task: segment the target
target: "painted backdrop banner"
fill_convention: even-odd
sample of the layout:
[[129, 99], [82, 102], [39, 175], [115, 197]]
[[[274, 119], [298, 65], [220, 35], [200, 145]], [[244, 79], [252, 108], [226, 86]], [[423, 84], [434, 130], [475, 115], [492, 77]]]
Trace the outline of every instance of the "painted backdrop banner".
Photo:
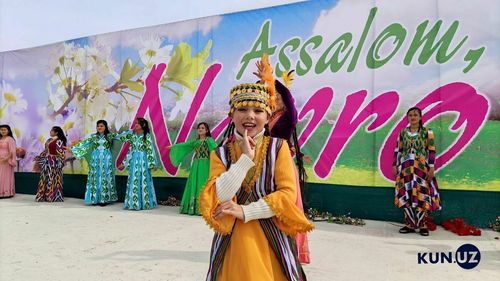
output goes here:
[[[397, 134], [407, 123], [405, 115], [407, 109], [415, 105], [423, 108], [423, 122], [435, 132], [438, 155], [435, 168], [441, 189], [500, 191], [500, 32], [500, 2], [495, 0], [467, 1], [345, 1], [323, 0], [218, 16], [82, 38], [36, 48], [0, 53], [0, 122], [13, 126], [17, 145], [28, 152], [19, 162], [19, 171], [31, 172], [33, 157], [43, 151], [43, 143], [54, 125], [63, 126], [71, 145], [95, 131], [95, 121], [106, 119], [114, 132], [130, 129], [136, 117], [145, 117], [150, 121], [162, 168], [155, 172], [155, 176], [185, 176], [189, 168], [189, 158], [178, 169], [171, 164], [166, 146], [196, 137], [195, 125], [199, 122], [209, 122], [215, 137], [220, 136], [227, 123], [229, 89], [236, 84], [255, 81], [255, 62], [265, 53], [269, 54], [278, 80], [285, 70], [294, 69], [297, 74], [291, 88], [299, 113], [299, 140], [307, 159], [306, 168], [311, 182], [358, 186], [392, 186], [391, 165]], [[87, 173], [86, 164], [68, 153], [65, 173]], [[115, 143], [114, 148], [118, 165], [124, 158], [127, 148]]]

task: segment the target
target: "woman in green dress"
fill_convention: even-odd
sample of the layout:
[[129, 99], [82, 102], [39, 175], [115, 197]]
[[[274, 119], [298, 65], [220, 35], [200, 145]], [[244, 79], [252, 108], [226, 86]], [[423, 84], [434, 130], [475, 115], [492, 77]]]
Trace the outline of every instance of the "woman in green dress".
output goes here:
[[202, 122], [197, 125], [198, 138], [194, 140], [167, 147], [170, 151], [170, 158], [173, 165], [178, 166], [188, 154], [194, 151], [194, 155], [190, 171], [182, 198], [180, 209], [180, 213], [192, 215], [200, 215], [199, 204], [199, 195], [208, 178], [210, 166], [210, 153], [217, 145], [211, 136], [209, 127], [207, 123]]

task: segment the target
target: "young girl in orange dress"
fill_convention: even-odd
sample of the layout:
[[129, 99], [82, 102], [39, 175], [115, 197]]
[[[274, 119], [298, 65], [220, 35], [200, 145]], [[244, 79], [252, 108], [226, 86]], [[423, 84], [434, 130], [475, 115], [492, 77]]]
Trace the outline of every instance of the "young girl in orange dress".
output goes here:
[[209, 268], [206, 280], [263, 280], [306, 280], [305, 274], [299, 261], [295, 239], [295, 235], [313, 230], [313, 226], [295, 204], [297, 196], [297, 186], [294, 173], [289, 172], [295, 168], [287, 142], [277, 138], [271, 138], [265, 128], [271, 115], [275, 97], [274, 82], [266, 84], [243, 84], [230, 89], [230, 116], [232, 120], [226, 133], [227, 140], [211, 153], [209, 178], [200, 195], [200, 210], [208, 225], [214, 229], [215, 233], [212, 245]]

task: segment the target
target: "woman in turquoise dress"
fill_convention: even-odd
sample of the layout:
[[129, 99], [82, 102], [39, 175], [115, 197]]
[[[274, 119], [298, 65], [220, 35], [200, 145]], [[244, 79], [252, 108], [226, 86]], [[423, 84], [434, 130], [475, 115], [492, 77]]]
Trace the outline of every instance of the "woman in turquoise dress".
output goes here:
[[97, 132], [84, 140], [73, 146], [71, 149], [75, 157], [79, 159], [88, 157], [89, 170], [88, 175], [84, 203], [88, 204], [104, 206], [110, 203], [118, 200], [115, 182], [115, 168], [113, 158], [111, 151], [112, 142], [116, 134], [110, 132], [106, 120], [98, 120], [96, 127]]
[[143, 118], [138, 118], [133, 131], [129, 131], [119, 134], [116, 138], [121, 141], [129, 143], [130, 146], [126, 158], [120, 168], [128, 168], [127, 188], [124, 203], [124, 208], [127, 209], [137, 210], [152, 209], [157, 206], [157, 202], [152, 178], [151, 171], [156, 169], [157, 165], [156, 153], [153, 144], [148, 122]]
[[197, 125], [198, 139], [182, 143], [176, 144], [166, 148], [170, 150], [170, 159], [175, 166], [179, 166], [183, 159], [190, 153], [194, 151], [194, 155], [190, 171], [182, 198], [179, 212], [183, 214], [196, 215], [200, 215], [199, 204], [199, 197], [201, 190], [207, 181], [210, 167], [210, 152], [217, 147], [217, 145], [211, 136], [209, 127], [207, 123], [202, 122]]

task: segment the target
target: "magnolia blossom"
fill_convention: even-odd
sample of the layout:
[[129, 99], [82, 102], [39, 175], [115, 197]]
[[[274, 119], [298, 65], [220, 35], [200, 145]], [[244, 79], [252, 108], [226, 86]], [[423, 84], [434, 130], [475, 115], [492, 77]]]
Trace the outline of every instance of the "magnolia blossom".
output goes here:
[[67, 95], [66, 91], [63, 86], [59, 85], [58, 87], [57, 85], [56, 91], [53, 91], [53, 87], [49, 81], [47, 84], [47, 91], [49, 94], [48, 96], [50, 104], [54, 111], [55, 111], [62, 107], [68, 96]]
[[63, 64], [67, 71], [72, 71], [66, 74], [75, 76], [77, 70], [80, 73], [83, 68], [85, 61], [85, 54], [84, 50], [83, 50], [73, 43], [64, 43], [63, 54], [59, 57], [59, 61], [62, 66]]
[[74, 64], [74, 68], [76, 68], [79, 70], [85, 70], [87, 62], [86, 50], [83, 48], [77, 47], [72, 56], [71, 59]]
[[131, 124], [134, 118], [139, 104], [136, 102], [131, 100], [127, 102], [126, 100], [122, 100], [118, 107], [115, 120], [114, 123], [116, 130], [120, 130], [121, 127], [128, 124]]
[[53, 49], [51, 50], [50, 55], [45, 73], [48, 75], [52, 75], [58, 73], [60, 73], [60, 67], [61, 63], [60, 62], [63, 55], [65, 43], [60, 43], [60, 44], [54, 45]]
[[117, 109], [112, 100], [110, 94], [105, 92], [100, 92], [102, 93], [97, 94], [89, 100], [86, 104], [86, 110], [87, 114], [90, 118], [90, 121], [93, 123], [98, 120], [102, 119], [106, 120], [111, 123], [116, 118], [117, 114]]
[[154, 64], [163, 63], [168, 63], [171, 57], [171, 53], [173, 49], [173, 45], [168, 45], [161, 47], [161, 39], [156, 36], [148, 39], [142, 40], [143, 48], [139, 50], [139, 55], [142, 62], [146, 67], [145, 72], [144, 70], [143, 77], [150, 73], [148, 72]]
[[87, 61], [86, 54], [85, 50], [78, 46], [73, 43], [64, 43], [61, 53], [55, 55], [59, 64], [54, 70], [54, 74], [53, 74], [56, 78], [53, 78], [52, 81], [57, 81], [57, 78], [61, 79], [69, 79], [64, 81], [66, 83], [71, 82], [74, 84], [80, 85], [84, 83], [84, 73], [86, 66]]
[[100, 92], [107, 87], [105, 78], [110, 75], [119, 80], [119, 76], [114, 69], [115, 65], [111, 58], [111, 48], [100, 45], [96, 41], [95, 46], [89, 46], [81, 47], [72, 43], [64, 43], [59, 51], [49, 63], [53, 69], [50, 81], [53, 85], [57, 85], [58, 87], [55, 93], [52, 93], [52, 88], [49, 88], [49, 100], [56, 110], [60, 108], [65, 99], [65, 97], [70, 94], [66, 92], [70, 89], [72, 95], [76, 94], [79, 99], [82, 93], [83, 97]]
[[119, 74], [115, 71], [116, 63], [112, 60], [111, 55], [111, 48], [108, 46], [104, 46], [97, 41], [91, 46], [86, 46], [85, 49], [87, 57], [87, 66], [86, 70], [89, 74], [96, 73], [104, 78], [109, 75], [113, 76], [116, 81], [120, 78]]

